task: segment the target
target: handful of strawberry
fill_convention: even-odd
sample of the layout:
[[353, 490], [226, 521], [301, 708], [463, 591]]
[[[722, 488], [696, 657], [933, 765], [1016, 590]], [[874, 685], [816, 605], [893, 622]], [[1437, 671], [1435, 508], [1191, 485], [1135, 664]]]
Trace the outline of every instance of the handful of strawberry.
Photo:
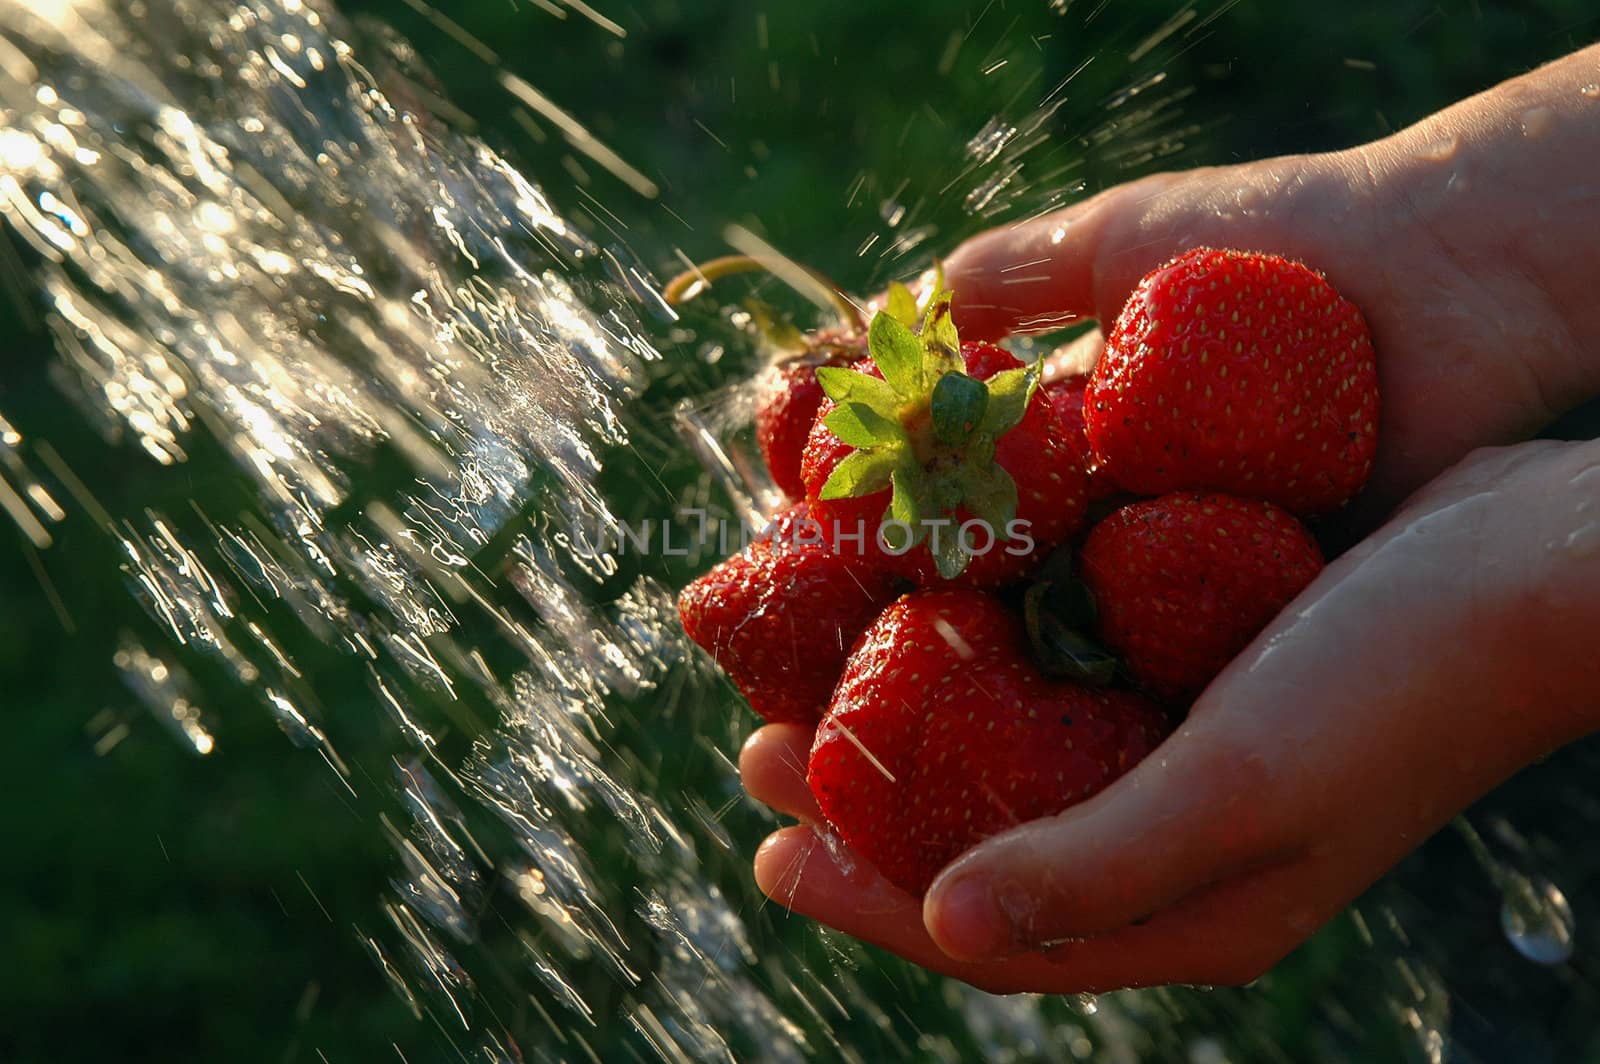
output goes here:
[[[807, 778], [827, 821], [854, 849], [903, 890], [920, 894], [947, 861], [986, 836], [1089, 798], [1154, 748], [1193, 698], [1321, 571], [1322, 553], [1301, 519], [1339, 508], [1366, 482], [1376, 445], [1377, 391], [1373, 352], [1361, 314], [1312, 270], [1278, 256], [1198, 248], [1146, 276], [1107, 335], [1105, 353], [1091, 376], [1041, 389], [1042, 365], [1021, 365], [1000, 346], [960, 341], [944, 291], [920, 308], [900, 285], [863, 336], [829, 334], [830, 350], [865, 351], [865, 360], [812, 359], [796, 383], [822, 395], [768, 398], [758, 415], [759, 436], [776, 483], [803, 501], [776, 523], [778, 537], [806, 528], [804, 543], [761, 542], [692, 583], [679, 601], [685, 626], [767, 719], [818, 725]], [[1083, 535], [1089, 497], [1131, 498]]]

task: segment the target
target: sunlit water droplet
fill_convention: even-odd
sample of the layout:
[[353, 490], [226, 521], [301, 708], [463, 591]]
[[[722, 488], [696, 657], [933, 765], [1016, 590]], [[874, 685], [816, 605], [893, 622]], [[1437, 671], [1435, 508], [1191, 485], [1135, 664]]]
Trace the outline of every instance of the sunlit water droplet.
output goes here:
[[997, 116], [990, 119], [979, 132], [967, 144], [967, 155], [980, 164], [985, 164], [997, 158], [1017, 133], [1017, 129]]
[[1013, 182], [1021, 171], [1021, 165], [1013, 165], [1002, 169], [991, 175], [972, 189], [965, 198], [964, 205], [967, 211], [974, 214], [983, 215], [995, 213], [1013, 198], [1016, 190], [1012, 188]]
[[1549, 106], [1538, 106], [1525, 111], [1520, 117], [1523, 135], [1531, 139], [1541, 138], [1550, 132], [1556, 122], [1556, 114]]
[[1600, 522], [1591, 521], [1576, 529], [1567, 536], [1562, 546], [1569, 556], [1576, 558], [1588, 557], [1600, 549]]
[[1600, 463], [1588, 468], [1573, 476], [1569, 481], [1569, 486], [1580, 491], [1591, 492], [1600, 490]]
[[1585, 85], [1580, 88], [1580, 94], [1587, 99], [1594, 100], [1600, 99], [1600, 83], [1591, 83]]
[[1540, 964], [1552, 965], [1564, 963], [1571, 958], [1574, 947], [1575, 919], [1564, 894], [1552, 883], [1514, 874], [1507, 883], [1501, 913], [1502, 929], [1513, 947], [1526, 958]]

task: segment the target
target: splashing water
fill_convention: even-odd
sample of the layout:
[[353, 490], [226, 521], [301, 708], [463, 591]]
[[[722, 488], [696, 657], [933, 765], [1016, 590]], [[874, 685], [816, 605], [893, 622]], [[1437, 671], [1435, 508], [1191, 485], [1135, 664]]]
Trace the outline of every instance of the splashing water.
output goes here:
[[[162, 464], [185, 462], [202, 428], [252, 480], [257, 506], [235, 521], [202, 511], [103, 519], [136, 596], [174, 645], [215, 659], [298, 747], [316, 751], [352, 796], [364, 785], [335, 746], [316, 687], [291, 648], [310, 639], [339, 648], [366, 671], [370, 696], [417, 751], [393, 764], [409, 822], [381, 821], [402, 869], [382, 910], [389, 926], [361, 932], [375, 962], [414, 1011], [500, 1055], [510, 1050], [473, 1018], [482, 979], [457, 952], [480, 942], [491, 893], [520, 904], [521, 981], [545, 991], [544, 1019], [580, 1047], [601, 1020], [582, 969], [600, 970], [628, 995], [619, 1013], [661, 1057], [726, 1058], [732, 1039], [788, 1060], [804, 1047], [756, 981], [745, 931], [675, 822], [603, 748], [613, 734], [605, 700], [654, 690], [683, 653], [664, 589], [641, 580], [601, 609], [587, 603], [557, 561], [563, 525], [615, 521], [594, 485], [603, 451], [628, 442], [620, 411], [660, 354], [639, 328], [625, 265], [566, 224], [538, 189], [495, 153], [401, 106], [407, 75], [380, 55], [366, 67], [328, 10], [288, 0], [279, 7], [191, 3], [126, 19], [92, 3], [0, 7], [0, 98], [11, 119], [0, 143], [0, 189], [6, 217], [37, 253], [39, 282], [68, 382], [88, 408]], [[204, 697], [163, 653], [130, 643], [115, 658], [133, 693], [202, 755], [212, 749]], [[441, 706], [470, 717], [465, 688], [497, 723], [465, 722], [479, 736], [457, 766], [438, 758]], [[505, 677], [462, 634], [466, 617], [492, 622], [529, 664]], [[600, 872], [594, 837], [618, 840], [650, 878], [633, 892]], [[492, 540], [510, 531], [503, 572], [526, 606], [512, 607], [480, 565]], [[489, 855], [460, 806], [468, 801], [499, 819], [499, 852]], [[374, 491], [371, 455], [388, 451], [402, 474]], [[646, 961], [619, 924], [642, 919], [656, 940]], [[516, 517], [531, 510], [565, 520], [542, 530]]]
[[1555, 885], [1545, 881], [1535, 881], [1517, 874], [1508, 883], [1501, 913], [1502, 926], [1508, 939], [1524, 957], [1542, 964], [1561, 964], [1571, 959], [1574, 948], [1575, 920], [1565, 896]]
[[[57, 381], [107, 439], [132, 441], [154, 464], [224, 468], [247, 489], [217, 513], [206, 498], [113, 509], [54, 447], [0, 419], [0, 506], [33, 549], [45, 550], [70, 520], [93, 523], [149, 624], [105, 652], [127, 692], [197, 757], [225, 748], [219, 721], [256, 711], [326, 769], [334, 791], [392, 851], [390, 886], [370, 914], [335, 913], [418, 1024], [424, 1052], [482, 1059], [796, 1060], [809, 1058], [1228, 1059], [1270, 1055], [1276, 1033], [1247, 1019], [1273, 1007], [1271, 976], [1260, 1000], [1170, 990], [1077, 999], [994, 998], [867, 953], [860, 945], [766, 908], [749, 885], [746, 859], [774, 818], [741, 799], [732, 761], [739, 721], [719, 715], [720, 687], [680, 634], [664, 577], [622, 549], [576, 550], [576, 529], [610, 528], [689, 498], [735, 513], [757, 507], [762, 488], [719, 443], [726, 411], [689, 410], [690, 447], [672, 443], [655, 392], [697, 392], [674, 365], [701, 339], [662, 304], [652, 274], [626, 246], [596, 241], [502, 155], [436, 116], [444, 105], [405, 43], [377, 30], [357, 34], [323, 2], [0, 0], [0, 211], [28, 252], [31, 280], [57, 351]], [[1328, 1046], [1358, 1045], [1375, 1014], [1439, 1059], [1450, 996], [1388, 908], [1375, 933], [1360, 913], [1326, 946], [1352, 969], [1323, 1017]], [[1025, 116], [997, 117], [972, 134], [944, 195], [977, 224], [1058, 206], [1086, 186], [1052, 151], [1048, 126], [1070, 76]], [[1138, 71], [1080, 138], [1120, 168], [1178, 153], [1197, 128], [1178, 125], [1164, 72]], [[849, 194], [875, 203], [881, 228], [858, 251], [896, 269], [937, 233], [925, 200], [863, 193], [864, 174]], [[505, 87], [640, 195], [659, 189], [527, 82], [508, 76]], [[1558, 903], [1565, 956], [1529, 952], [1528, 906], [1506, 901], [1506, 935], [1544, 965], [1572, 955], [1573, 916], [1559, 891], [1529, 885], [1525, 896]], [[1190, 4], [1134, 42], [1138, 60], [1201, 23]], [[329, 700], [321, 680], [332, 670], [359, 676], [359, 697]], [[127, 739], [126, 720], [90, 722], [100, 752]], [[1368, 966], [1386, 973], [1367, 1013], [1357, 1004]], [[687, 455], [691, 449], [725, 472], [714, 486]], [[676, 461], [680, 489], [650, 479]]]

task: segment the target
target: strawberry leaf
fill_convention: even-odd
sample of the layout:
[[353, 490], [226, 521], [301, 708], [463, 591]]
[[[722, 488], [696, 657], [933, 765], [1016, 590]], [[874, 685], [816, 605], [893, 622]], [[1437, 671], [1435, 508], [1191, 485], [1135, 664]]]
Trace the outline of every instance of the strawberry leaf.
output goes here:
[[912, 527], [914, 540], [919, 539], [923, 527], [922, 522], [927, 510], [920, 471], [903, 466], [894, 471], [892, 478], [894, 491], [887, 516], [891, 519], [903, 522]]
[[963, 450], [963, 466], [976, 470], [984, 470], [993, 464], [997, 448], [995, 438], [979, 431], [969, 438]]
[[800, 351], [806, 348], [806, 338], [799, 328], [786, 318], [773, 306], [753, 297], [747, 297], [742, 303], [759, 335], [775, 348], [786, 351]]
[[923, 383], [923, 351], [917, 337], [910, 329], [888, 313], [876, 314], [869, 327], [868, 339], [871, 358], [895, 393], [903, 400], [910, 400], [920, 391]]
[[989, 378], [987, 382], [989, 399], [979, 430], [990, 438], [997, 438], [1021, 423], [1041, 376], [1041, 366], [1036, 362], [1034, 365], [1003, 371]]
[[850, 402], [836, 408], [823, 419], [823, 424], [844, 443], [857, 448], [868, 448], [909, 444], [904, 431], [898, 423], [885, 417], [866, 404]]
[[1084, 581], [1075, 577], [1053, 583], [1049, 598], [1051, 612], [1070, 628], [1081, 631], [1089, 631], [1094, 628], [1098, 611], [1092, 592]]
[[895, 550], [908, 550], [921, 542], [926, 535], [927, 527], [922, 521], [928, 510], [925, 494], [925, 477], [913, 460], [905, 460], [897, 467], [892, 475], [893, 491], [890, 504], [885, 512], [883, 521], [904, 523], [905, 528], [888, 524], [884, 526], [886, 539]]
[[1044, 563], [1035, 573], [1032, 578], [1036, 583], [1049, 583], [1064, 584], [1070, 580], [1074, 580], [1075, 554], [1072, 544], [1068, 542], [1060, 545], [1053, 550]]
[[973, 433], [983, 417], [988, 401], [988, 390], [984, 384], [963, 373], [951, 372], [940, 377], [932, 392], [930, 411], [936, 434], [944, 442], [953, 446], [961, 444]]
[[942, 529], [932, 550], [937, 570], [943, 579], [950, 580], [960, 576], [967, 564], [969, 556], [962, 546], [956, 526], [951, 525]]
[[898, 461], [898, 449], [877, 449], [869, 451], [854, 451], [836, 466], [819, 492], [821, 499], [839, 499], [869, 495], [888, 487]]
[[1067, 678], [1093, 686], [1106, 686], [1115, 678], [1119, 665], [1118, 659], [1108, 651], [1069, 626], [1052, 608], [1053, 583], [1039, 583], [1028, 589], [1023, 602], [1026, 627], [1036, 662], [1045, 675], [1057, 678]]
[[914, 329], [917, 325], [919, 312], [916, 300], [907, 286], [899, 282], [891, 282], [888, 288], [886, 312], [909, 329]]
[[950, 371], [960, 372], [965, 368], [960, 355], [960, 342], [958, 333], [951, 314], [951, 302], [952, 294], [947, 290], [935, 294], [929, 303], [920, 336], [921, 342], [926, 351], [925, 360], [937, 376]]
[[916, 546], [917, 539], [915, 531], [919, 526], [902, 526], [890, 523], [891, 519], [887, 510], [879, 527], [879, 533], [883, 542], [890, 549], [902, 554]]
[[832, 366], [821, 366], [816, 371], [817, 379], [825, 394], [837, 404], [860, 403], [870, 406], [881, 413], [891, 413], [898, 408], [899, 400], [894, 389], [884, 380], [866, 373], [844, 367]]
[[991, 462], [986, 468], [968, 467], [963, 470], [963, 502], [969, 512], [987, 524], [997, 540], [1007, 538], [1007, 528], [1016, 516], [1018, 493], [1015, 481], [1003, 467]]

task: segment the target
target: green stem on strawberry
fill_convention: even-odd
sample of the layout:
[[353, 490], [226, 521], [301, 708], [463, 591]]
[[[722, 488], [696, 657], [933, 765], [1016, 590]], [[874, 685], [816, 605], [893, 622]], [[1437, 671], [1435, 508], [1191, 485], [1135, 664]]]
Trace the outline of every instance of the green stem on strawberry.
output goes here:
[[1044, 675], [1059, 679], [1071, 679], [1090, 686], [1106, 686], [1125, 673], [1124, 665], [1117, 656], [1088, 634], [1094, 632], [1097, 612], [1095, 600], [1087, 584], [1073, 572], [1074, 560], [1072, 548], [1063, 544], [1044, 564], [1023, 596], [1023, 614], [1033, 660]]
[[[729, 276], [756, 271], [771, 272], [766, 264], [751, 255], [730, 255], [720, 257], [695, 265], [672, 278], [662, 290], [663, 299], [670, 305], [678, 305], [692, 299], [716, 281]], [[841, 287], [818, 271], [806, 269], [806, 273], [819, 284], [829, 302], [836, 308], [847, 325], [858, 334], [866, 328], [866, 322], [859, 306], [845, 295]]]
[[[834, 469], [820, 490], [821, 499], [855, 498], [893, 489], [884, 517], [886, 538], [893, 531], [897, 551], [918, 546], [926, 539], [930, 520], [951, 517], [961, 508], [990, 527], [997, 539], [1005, 534], [1016, 514], [1019, 492], [1009, 472], [995, 461], [995, 442], [1021, 422], [1042, 376], [1042, 362], [1001, 372], [983, 381], [966, 374], [948, 290], [935, 292], [917, 330], [903, 320], [910, 292], [899, 297], [891, 289], [890, 310], [875, 315], [868, 330], [868, 354], [881, 376], [842, 367], [819, 367], [816, 378], [836, 406], [822, 424], [853, 451]], [[935, 537], [934, 559], [941, 578], [959, 577], [969, 559], [957, 536]]]
[[[1092, 686], [1107, 686], [1118, 676], [1122, 666], [1119, 659], [1100, 644], [1082, 633], [1092, 630], [1093, 602], [1082, 580], [1071, 580], [1065, 584], [1039, 583], [1030, 587], [1024, 596], [1023, 604], [1026, 627], [1035, 662], [1045, 676], [1074, 680]], [[1074, 615], [1081, 615], [1086, 605], [1090, 620], [1086, 623], [1075, 622]]]

